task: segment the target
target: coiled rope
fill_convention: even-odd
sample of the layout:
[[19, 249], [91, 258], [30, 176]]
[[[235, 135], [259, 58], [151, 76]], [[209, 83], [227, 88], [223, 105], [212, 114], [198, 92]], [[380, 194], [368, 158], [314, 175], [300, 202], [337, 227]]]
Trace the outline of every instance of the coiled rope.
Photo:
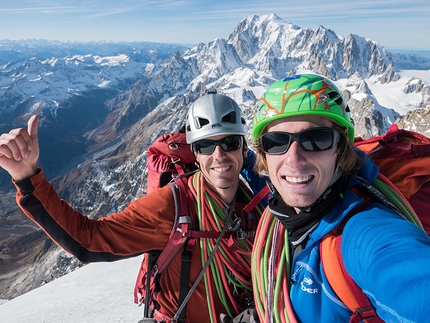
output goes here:
[[[251, 271], [251, 259], [252, 243], [247, 239], [234, 239], [232, 234], [229, 239], [223, 239], [209, 266], [204, 278], [207, 300], [211, 322], [218, 322], [213, 294], [216, 292], [230, 317], [233, 317], [244, 310], [239, 302], [239, 298], [245, 289], [252, 295], [252, 289], [250, 273]], [[208, 188], [201, 172], [198, 172], [190, 178], [188, 183], [196, 202], [196, 212], [199, 224], [199, 230], [204, 231], [221, 232], [224, 226], [230, 207], [225, 205], [213, 191]], [[203, 238], [199, 240], [201, 252], [202, 266], [204, 266], [216, 243], [216, 239], [210, 238]], [[247, 200], [250, 201], [252, 197], [248, 191], [239, 184], [239, 188]], [[262, 209], [256, 207], [257, 215], [261, 217]], [[231, 227], [235, 226], [238, 222], [232, 222]]]
[[297, 322], [294, 315], [289, 296], [290, 284], [290, 246], [288, 240], [284, 238], [287, 232], [277, 219], [271, 214], [268, 207], [263, 214], [257, 232], [252, 255], [252, 280], [257, 311], [259, 315], [260, 319], [264, 318], [264, 322], [270, 323], [275, 322], [288, 322], [293, 323]]

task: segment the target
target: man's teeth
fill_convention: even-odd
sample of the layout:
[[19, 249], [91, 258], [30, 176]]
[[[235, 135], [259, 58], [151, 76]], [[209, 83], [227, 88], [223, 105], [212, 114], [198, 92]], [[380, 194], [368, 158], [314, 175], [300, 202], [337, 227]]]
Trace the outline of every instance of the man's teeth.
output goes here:
[[285, 177], [285, 180], [292, 183], [304, 183], [309, 181], [313, 177], [309, 176], [304, 176], [300, 177]]
[[232, 166], [228, 166], [224, 167], [218, 167], [214, 168], [214, 171], [221, 172], [229, 170], [231, 167]]

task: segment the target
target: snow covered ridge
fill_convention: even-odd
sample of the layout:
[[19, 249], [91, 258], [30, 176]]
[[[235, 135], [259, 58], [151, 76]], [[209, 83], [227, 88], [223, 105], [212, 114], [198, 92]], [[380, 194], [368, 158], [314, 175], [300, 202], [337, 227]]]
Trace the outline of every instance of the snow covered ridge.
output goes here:
[[11, 323], [31, 322], [36, 323], [103, 323], [107, 322], [136, 323], [143, 317], [143, 308], [134, 304], [133, 297], [134, 283], [137, 276], [137, 269], [140, 265], [141, 257], [138, 257], [112, 263], [97, 263], [88, 265], [72, 273], [62, 277], [48, 284], [33, 290], [21, 296], [2, 304], [0, 299], [0, 322]]
[[[411, 56], [402, 56], [400, 67], [396, 65], [400, 60], [381, 45], [367, 38], [353, 34], [343, 37], [321, 25], [309, 30], [287, 22], [274, 15], [252, 16], [242, 19], [227, 39], [218, 38], [211, 42], [188, 48], [165, 44], [114, 44], [79, 44], [37, 41], [13, 42], [0, 47], [0, 129], [7, 131], [13, 126], [24, 126], [31, 113], [40, 114], [41, 157], [40, 164], [59, 191], [60, 195], [83, 213], [93, 217], [104, 215], [120, 210], [128, 202], [136, 198], [145, 187], [146, 149], [161, 133], [175, 131], [183, 124], [188, 104], [200, 96], [208, 88], [213, 88], [234, 98], [241, 105], [250, 126], [255, 102], [272, 82], [285, 76], [306, 72], [320, 73], [334, 80], [346, 97], [351, 108], [358, 135], [369, 137], [386, 131], [391, 123], [398, 122], [402, 127], [429, 134], [430, 82], [429, 59], [416, 59]], [[15, 287], [14, 295], [0, 296], [0, 298], [12, 298], [26, 289], [31, 281], [31, 289], [40, 285], [42, 280], [48, 280], [54, 261], [43, 263], [22, 263], [24, 270], [17, 270], [12, 282], [2, 278], [0, 285]], [[0, 193], [11, 191], [10, 179], [0, 172]], [[42, 241], [31, 247], [40, 253], [45, 252]], [[30, 277], [37, 265], [37, 276]], [[411, 63], [415, 69], [404, 68]]]
[[[68, 108], [66, 102], [75, 96], [80, 95], [97, 88], [123, 90], [128, 88], [141, 77], [149, 69], [153, 69], [154, 63], [158, 63], [170, 57], [175, 51], [181, 51], [186, 47], [170, 44], [158, 44], [145, 42], [125, 43], [94, 42], [86, 43], [74, 43], [42, 40], [10, 41], [2, 40], [0, 44], [0, 122], [10, 122], [13, 118], [3, 119], [5, 115], [14, 116], [22, 112], [21, 108], [32, 111], [40, 111], [40, 107], [53, 114], [62, 106]], [[18, 108], [20, 112], [14, 112]]]
[[[45, 110], [50, 110], [54, 114], [59, 105], [58, 102], [64, 102], [73, 96], [95, 88], [123, 88], [125, 83], [133, 83], [143, 75], [148, 63], [135, 61], [125, 54], [121, 54], [109, 56], [99, 56], [87, 54], [61, 58], [55, 57], [47, 59], [32, 58], [25, 61], [11, 62], [0, 67], [0, 97], [2, 97], [2, 110], [14, 111], [18, 106], [23, 105], [25, 101], [30, 103], [29, 109], [35, 108], [42, 103]], [[33, 102], [32, 106], [29, 101]]]

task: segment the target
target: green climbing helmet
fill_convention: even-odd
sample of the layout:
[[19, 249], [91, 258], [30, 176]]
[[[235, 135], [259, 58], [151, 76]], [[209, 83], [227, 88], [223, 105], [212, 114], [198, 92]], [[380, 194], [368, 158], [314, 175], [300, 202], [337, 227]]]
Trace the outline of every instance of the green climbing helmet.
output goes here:
[[252, 138], [257, 141], [265, 127], [271, 122], [283, 118], [304, 115], [317, 115], [328, 118], [347, 129], [349, 140], [354, 141], [354, 125], [350, 115], [350, 110], [345, 99], [338, 88], [328, 79], [322, 76], [313, 74], [302, 74], [276, 81], [265, 91], [257, 104], [256, 112], [254, 116], [253, 123]]

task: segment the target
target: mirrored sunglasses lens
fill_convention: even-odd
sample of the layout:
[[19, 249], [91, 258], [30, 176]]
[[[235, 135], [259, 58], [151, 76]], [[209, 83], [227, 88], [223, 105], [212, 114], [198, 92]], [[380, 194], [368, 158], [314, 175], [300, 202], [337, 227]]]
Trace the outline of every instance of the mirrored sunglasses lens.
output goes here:
[[195, 150], [200, 154], [209, 155], [213, 153], [215, 149], [216, 145], [216, 143], [212, 141], [200, 141], [195, 143]]
[[290, 140], [291, 136], [289, 134], [285, 133], [265, 133], [261, 138], [261, 145], [263, 149], [264, 152], [268, 154], [281, 154], [285, 153], [288, 149], [290, 145]]
[[305, 150], [310, 151], [321, 151], [326, 150], [331, 148], [333, 144], [333, 132], [329, 129], [313, 129], [311, 130], [305, 131], [301, 133], [299, 138], [301, 145]]
[[227, 152], [233, 151], [239, 149], [241, 146], [241, 137], [239, 136], [230, 136], [226, 138], [224, 138], [221, 142], [221, 146], [224, 151]]
[[230, 136], [218, 141], [204, 140], [194, 143], [194, 149], [198, 154], [209, 155], [213, 153], [218, 145], [226, 152], [234, 151], [242, 147], [242, 136]]

